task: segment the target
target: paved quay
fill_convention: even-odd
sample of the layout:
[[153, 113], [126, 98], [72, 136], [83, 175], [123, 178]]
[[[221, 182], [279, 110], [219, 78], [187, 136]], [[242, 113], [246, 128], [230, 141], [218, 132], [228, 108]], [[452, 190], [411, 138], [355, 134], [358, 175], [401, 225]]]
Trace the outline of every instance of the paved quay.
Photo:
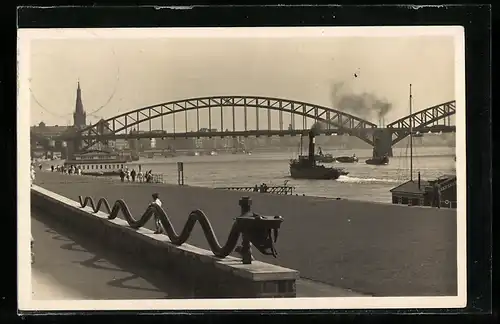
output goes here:
[[[418, 296], [457, 295], [456, 210], [449, 210], [424, 208], [310, 197], [280, 196], [252, 193], [246, 193], [253, 199], [253, 211], [267, 215], [282, 215], [285, 220], [280, 231], [277, 245], [278, 259], [261, 255], [258, 251], [254, 251], [255, 258], [262, 261], [298, 270], [302, 277], [329, 284], [337, 287], [375, 296]], [[152, 192], [158, 192], [166, 210], [177, 232], [181, 232], [190, 211], [200, 208], [206, 213], [221, 243], [225, 242], [234, 219], [239, 213], [238, 201], [243, 193], [212, 190], [208, 188], [159, 184], [122, 183], [117, 179], [106, 179], [82, 176], [66, 175], [44, 171], [37, 173], [35, 184], [77, 201], [79, 195], [97, 198], [105, 197], [112, 205], [117, 198], [125, 201], [136, 218], [142, 214], [150, 201]], [[204, 248], [208, 248], [203, 232], [197, 225], [187, 243]], [[151, 220], [146, 226], [152, 230], [153, 224]]]
[[117, 254], [104, 250], [89, 240], [68, 232], [55, 223], [47, 224], [39, 211], [32, 211], [31, 223], [32, 233], [35, 240], [34, 250], [35, 254], [35, 262], [32, 266], [32, 293], [33, 299], [42, 300], [135, 299], [159, 299], [180, 298], [189, 294], [178, 287], [176, 283], [169, 281], [163, 274], [129, 262]]

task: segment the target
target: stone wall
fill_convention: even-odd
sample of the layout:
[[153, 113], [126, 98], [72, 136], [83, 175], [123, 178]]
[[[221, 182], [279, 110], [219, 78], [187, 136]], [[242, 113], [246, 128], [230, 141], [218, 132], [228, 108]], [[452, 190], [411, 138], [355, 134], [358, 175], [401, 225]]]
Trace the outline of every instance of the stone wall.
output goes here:
[[241, 259], [230, 256], [223, 259], [213, 256], [212, 252], [187, 244], [180, 246], [172, 245], [166, 235], [155, 235], [151, 230], [144, 228], [134, 230], [122, 219], [107, 220], [107, 215], [101, 212], [93, 213], [89, 207], [80, 208], [78, 203], [34, 185], [31, 191], [31, 202], [32, 208], [41, 210], [43, 215], [59, 222], [77, 232], [89, 237], [93, 237], [109, 248], [118, 250], [122, 253], [154, 267], [165, 271], [165, 275], [172, 276], [181, 280], [188, 290], [193, 292], [192, 298], [223, 298], [296, 297], [295, 282], [299, 275], [297, 271], [257, 261], [253, 261], [251, 265], [243, 265]]

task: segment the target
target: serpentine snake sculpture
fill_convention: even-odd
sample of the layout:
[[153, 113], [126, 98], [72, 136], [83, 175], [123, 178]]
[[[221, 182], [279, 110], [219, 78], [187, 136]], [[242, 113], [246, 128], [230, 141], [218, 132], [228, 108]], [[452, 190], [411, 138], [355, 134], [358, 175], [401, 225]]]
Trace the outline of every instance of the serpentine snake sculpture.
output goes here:
[[112, 208], [105, 198], [100, 198], [95, 205], [93, 198], [88, 196], [83, 199], [79, 195], [79, 202], [82, 209], [89, 205], [95, 213], [99, 212], [103, 206], [109, 214], [108, 219], [115, 219], [121, 213], [131, 228], [136, 229], [143, 227], [155, 214], [158, 217], [164, 229], [172, 244], [179, 246], [185, 243], [188, 239], [196, 223], [199, 222], [211, 250], [216, 257], [223, 258], [232, 253], [237, 244], [241, 233], [243, 237], [243, 249], [242, 254], [249, 253], [251, 242], [262, 254], [277, 256], [277, 254], [274, 244], [277, 240], [278, 234], [278, 230], [284, 219], [280, 216], [263, 216], [250, 211], [251, 200], [247, 197], [243, 197], [240, 201], [242, 212], [241, 216], [236, 217], [225, 244], [221, 246], [206, 215], [202, 210], [196, 209], [191, 212], [181, 233], [177, 234], [168, 216], [162, 207], [151, 203], [139, 219], [135, 219], [131, 213], [126, 203], [121, 199], [116, 201]]

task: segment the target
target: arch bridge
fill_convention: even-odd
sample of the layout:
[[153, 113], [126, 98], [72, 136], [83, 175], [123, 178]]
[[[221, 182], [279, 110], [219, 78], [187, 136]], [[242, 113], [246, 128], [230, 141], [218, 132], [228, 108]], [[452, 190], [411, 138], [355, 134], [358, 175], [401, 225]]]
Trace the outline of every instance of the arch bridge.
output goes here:
[[394, 136], [392, 141], [392, 145], [397, 143], [410, 134], [410, 126], [412, 126], [414, 131], [417, 131], [421, 133], [428, 131], [455, 131], [455, 126], [452, 125], [451, 118], [456, 112], [456, 101], [449, 101], [439, 105], [433, 106], [404, 117], [386, 125], [387, 128], [391, 129]]
[[[276, 98], [249, 96], [213, 96], [174, 101], [141, 108], [101, 121], [80, 131], [79, 136], [84, 143], [83, 149], [87, 149], [96, 143], [105, 139], [139, 137], [173, 137], [253, 136], [294, 135], [302, 133], [310, 129], [315, 122], [322, 122], [321, 131], [327, 133], [341, 132], [356, 136], [371, 145], [374, 145], [368, 130], [376, 128], [375, 124], [353, 115], [330, 108], [305, 102]], [[195, 131], [189, 131], [190, 120], [194, 119], [196, 124]], [[175, 115], [184, 115], [179, 130], [179, 125]], [[170, 120], [169, 126], [165, 127], [165, 120], [168, 116]], [[154, 120], [158, 120], [160, 125], [152, 126]], [[237, 116], [236, 108], [243, 111]], [[206, 113], [203, 118], [202, 114], [203, 109]], [[142, 130], [142, 134], [146, 133], [151, 135], [140, 135]]]
[[[391, 155], [391, 146], [409, 135], [409, 120], [412, 120], [415, 129], [424, 131], [439, 121], [455, 113], [454, 101], [435, 106], [393, 122], [383, 129], [377, 127], [377, 125], [361, 118], [332, 108], [300, 101], [278, 98], [255, 96], [211, 96], [172, 101], [136, 109], [98, 122], [64, 138], [76, 142], [76, 151], [85, 151], [97, 144], [120, 138], [126, 139], [139, 138], [182, 138], [256, 136], [279, 136], [305, 134], [315, 123], [321, 125], [318, 132], [326, 134], [348, 134], [359, 138], [375, 148], [382, 147], [378, 150], [374, 149], [374, 155], [380, 155], [382, 151]], [[389, 133], [390, 140], [385, 139]], [[447, 128], [442, 131], [452, 131]], [[392, 139], [394, 133], [396, 138]]]

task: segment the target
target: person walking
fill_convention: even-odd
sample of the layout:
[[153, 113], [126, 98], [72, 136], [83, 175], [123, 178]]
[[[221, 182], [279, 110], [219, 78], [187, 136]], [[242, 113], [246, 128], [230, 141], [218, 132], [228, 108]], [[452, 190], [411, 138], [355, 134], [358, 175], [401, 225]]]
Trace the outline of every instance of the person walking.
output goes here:
[[[154, 234], [159, 234], [163, 233], [163, 229], [159, 218], [156, 212], [154, 214], [155, 226], [155, 230]], [[152, 205], [154, 204], [160, 207], [162, 206], [162, 203], [160, 199], [159, 198], [159, 194], [157, 193], [153, 193], [152, 196], [153, 200], [150, 205]]]
[[440, 208], [441, 204], [441, 187], [439, 183], [437, 181], [433, 186], [433, 207], [435, 207]]
[[131, 174], [130, 173], [132, 180], [132, 182], [135, 182], [136, 174], [136, 173], [135, 169], [132, 169]]
[[35, 180], [36, 174], [35, 169], [33, 165], [31, 165], [30, 176], [30, 185], [31, 187], [34, 180]]

